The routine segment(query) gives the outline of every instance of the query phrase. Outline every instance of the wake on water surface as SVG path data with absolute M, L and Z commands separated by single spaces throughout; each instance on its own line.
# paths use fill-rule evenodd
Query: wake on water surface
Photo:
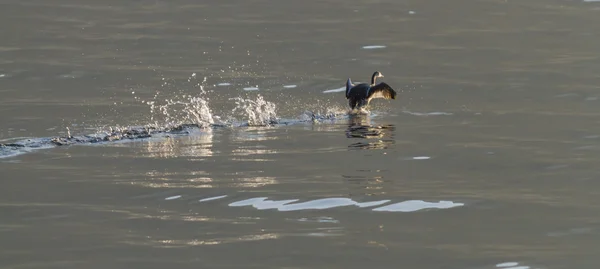
M 333 122 L 350 118 L 349 114 L 341 109 L 328 109 L 323 113 L 306 111 L 296 119 L 287 119 L 279 118 L 276 113 L 277 108 L 275 104 L 266 100 L 259 95 L 254 99 L 247 99 L 239 97 L 231 98 L 235 105 L 232 114 L 242 116 L 243 120 L 239 120 L 233 116 L 228 116 L 226 120 L 220 120 L 224 117 L 217 116 L 212 113 L 207 100 L 200 97 L 183 96 L 185 100 L 165 100 L 164 104 L 157 104 L 155 100 L 146 102 L 150 107 L 151 123 L 143 126 L 113 127 L 92 134 L 72 135 L 67 126 L 67 134 L 63 136 L 22 139 L 5 144 L 0 143 L 0 158 L 12 157 L 36 150 L 76 144 L 80 145 L 105 143 L 146 139 L 151 138 L 164 138 L 172 136 L 190 135 L 195 131 L 210 128 L 225 128 L 255 126 L 281 126 L 295 124 Z
M 208 93 L 215 93 L 214 90 L 205 89 L 206 77 L 202 83 L 196 83 L 196 73 L 187 78 L 200 93 L 196 96 L 185 94 L 178 95 L 162 100 L 158 99 L 160 91 L 150 100 L 142 100 L 138 97 L 134 98 L 150 107 L 148 123 L 142 125 L 123 127 L 97 127 L 95 133 L 90 134 L 72 135 L 67 127 L 67 134 L 62 136 L 20 139 L 5 139 L 4 143 L 0 143 L 0 159 L 20 155 L 36 150 L 76 144 L 81 145 L 97 144 L 124 141 L 140 140 L 144 139 L 197 134 L 199 130 L 210 128 L 223 128 L 255 126 L 282 126 L 294 124 L 334 123 L 344 120 L 350 120 L 351 126 L 347 131 L 347 137 L 352 138 L 375 138 L 381 135 L 381 129 L 387 129 L 391 126 L 373 126 L 360 119 L 378 117 L 372 112 L 353 114 L 346 109 L 317 102 L 316 107 L 317 111 L 305 111 L 295 118 L 280 118 L 277 114 L 277 107 L 275 103 L 267 101 L 259 94 L 254 98 L 244 98 L 240 97 L 228 98 L 227 104 L 232 104 L 233 108 L 230 112 L 215 116 L 209 105 Z M 177 91 L 177 86 L 164 81 L 161 86 L 170 92 Z M 431 113 L 416 113 L 404 110 L 403 113 L 420 116 L 439 115 Z M 323 91 L 323 93 L 332 93 L 344 91 L 345 87 Z M 441 115 L 452 115 L 451 113 L 435 112 Z M 296 85 L 283 86 L 288 89 Z M 357 148 L 364 148 L 361 143 Z

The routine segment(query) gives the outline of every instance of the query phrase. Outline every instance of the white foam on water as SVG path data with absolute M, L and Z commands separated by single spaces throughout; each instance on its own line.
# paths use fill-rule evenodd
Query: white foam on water
M 243 90 L 248 91 L 257 91 L 260 89 L 257 87 L 246 87 L 244 88 L 243 89 Z
M 204 202 L 211 201 L 224 198 L 228 196 L 226 195 L 221 195 L 223 196 L 218 196 L 206 198 L 199 200 L 199 202 Z
M 323 91 L 323 93 L 327 93 L 342 92 L 346 91 L 346 87 L 342 87 L 340 88 L 332 89 Z
M 496 267 L 511 267 L 516 266 L 520 263 L 516 262 L 506 262 L 497 264 L 496 263 Z
M 408 111 L 404 110 L 406 111 L 401 111 L 404 113 L 417 116 L 432 116 L 449 115 L 453 115 L 453 113 L 443 112 L 423 112 L 425 113 L 419 112 L 414 112 Z
M 287 88 L 295 88 L 298 86 L 296 85 L 285 85 L 282 87 Z
M 583 0 L 583 2 L 600 2 L 600 0 Z
M 6 77 L 6 74 L 0 74 L 0 78 L 2 78 Z
M 431 158 L 432 157 L 426 156 L 416 156 L 411 158 L 414 160 L 427 160 Z
M 384 45 L 366 45 L 368 46 L 364 46 L 361 48 L 366 49 L 382 49 L 387 47 Z
M 455 203 L 451 201 L 427 202 L 420 200 L 408 200 L 410 201 L 405 201 L 381 207 L 375 208 L 374 207 L 373 211 L 399 212 L 412 212 L 421 210 L 426 209 L 446 209 L 465 205 L 462 203 Z
M 416 12 L 411 10 L 412 11 L 407 12 L 411 15 L 417 14 L 416 13 Z
M 177 195 L 175 196 L 171 196 L 164 199 L 166 200 L 173 200 L 178 199 L 182 197 L 182 195 Z
M 230 86 L 231 84 L 232 83 L 228 83 L 224 82 L 225 83 L 218 83 L 217 86 Z

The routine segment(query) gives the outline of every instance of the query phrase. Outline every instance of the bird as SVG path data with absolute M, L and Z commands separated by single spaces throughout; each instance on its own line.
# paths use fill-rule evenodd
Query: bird
M 355 108 L 360 109 L 369 105 L 370 101 L 375 98 L 395 99 L 397 94 L 389 85 L 384 82 L 381 82 L 375 85 L 377 77 L 384 77 L 382 73 L 376 70 L 371 77 L 371 84 L 363 83 L 356 85 L 353 84 L 349 77 L 346 84 L 346 97 L 349 101 L 349 105 L 353 111 Z

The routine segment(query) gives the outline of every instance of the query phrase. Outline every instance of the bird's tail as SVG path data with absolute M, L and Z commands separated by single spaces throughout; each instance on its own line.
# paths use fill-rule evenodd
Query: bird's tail
M 348 78 L 346 85 L 346 97 L 348 98 L 350 90 L 353 86 L 353 85 L 350 78 Z

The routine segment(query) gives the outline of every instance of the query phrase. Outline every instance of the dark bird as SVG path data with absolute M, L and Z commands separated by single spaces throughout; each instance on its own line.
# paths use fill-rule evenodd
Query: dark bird
M 346 84 L 346 97 L 349 101 L 349 106 L 353 109 L 360 109 L 364 107 L 369 105 L 370 101 L 375 98 L 395 99 L 397 93 L 387 84 L 383 82 L 376 84 L 376 78 L 381 77 L 385 77 L 378 71 L 373 73 L 371 80 L 371 84 L 363 83 L 356 85 L 352 84 L 351 80 L 349 77 Z

